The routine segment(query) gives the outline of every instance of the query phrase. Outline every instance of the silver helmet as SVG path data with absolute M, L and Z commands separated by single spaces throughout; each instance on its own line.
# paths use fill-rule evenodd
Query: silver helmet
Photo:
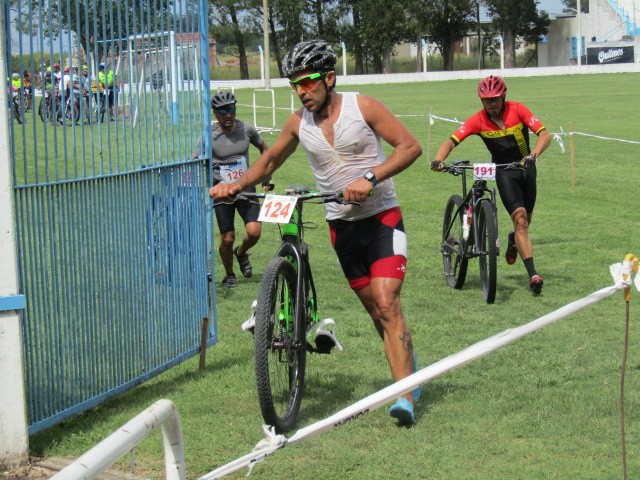
M 309 70 L 315 70 L 321 72 L 331 71 L 335 69 L 335 65 L 337 59 L 332 47 L 326 42 L 322 40 L 311 40 L 296 44 L 284 58 L 282 66 L 284 75 L 289 78 L 294 75 L 302 71 Z
M 220 91 L 213 95 L 211 102 L 211 107 L 215 109 L 215 108 L 219 108 L 227 105 L 236 104 L 236 97 L 232 92 L 228 91 Z

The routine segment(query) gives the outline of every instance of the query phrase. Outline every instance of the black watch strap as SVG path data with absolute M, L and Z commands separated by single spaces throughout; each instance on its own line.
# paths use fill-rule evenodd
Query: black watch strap
M 379 182 L 375 175 L 372 171 L 368 171 L 364 174 L 364 178 L 368 181 L 371 182 L 373 186 L 376 186 Z

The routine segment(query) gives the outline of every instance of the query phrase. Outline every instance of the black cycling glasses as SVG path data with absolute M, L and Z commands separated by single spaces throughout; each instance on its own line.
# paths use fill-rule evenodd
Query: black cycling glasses
M 222 116 L 224 116 L 228 114 L 230 114 L 234 115 L 236 112 L 236 106 L 229 106 L 231 107 L 221 108 L 214 108 L 214 112 Z

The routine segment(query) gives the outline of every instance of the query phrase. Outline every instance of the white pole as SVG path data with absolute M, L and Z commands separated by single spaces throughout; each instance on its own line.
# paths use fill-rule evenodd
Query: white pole
M 14 467 L 24 463 L 28 460 L 28 439 L 22 347 L 22 338 L 19 309 L 24 309 L 25 296 L 15 294 L 19 291 L 18 282 L 14 222 L 15 218 L 9 136 L 8 108 L 0 108 L 0 202 L 5 213 L 0 216 L 0 249 L 3 253 L 0 258 L 0 328 L 0 404 L 0 466 Z M 6 53 L 3 44 L 0 48 L 0 79 L 6 79 Z M 4 5 L 0 10 L 0 38 L 7 39 L 5 28 L 6 22 Z M 0 90 L 0 105 L 9 105 L 6 87 Z
M 581 0 L 577 0 L 577 64 L 578 66 L 582 65 L 582 43 L 581 20 Z
M 183 441 L 181 426 L 176 406 L 170 400 L 164 399 L 158 401 L 128 422 L 115 432 L 51 478 L 57 480 L 72 480 L 88 478 L 96 478 L 158 427 L 162 428 L 165 459 L 165 479 L 170 480 L 185 480 L 185 467 Z
M 268 18 L 268 9 L 267 0 L 263 0 L 263 33 L 264 55 L 264 82 L 265 88 L 270 88 L 270 58 L 269 41 Z
M 169 31 L 169 47 L 171 71 L 171 110 L 172 122 L 174 125 L 178 123 L 179 119 L 178 104 L 178 79 L 176 47 L 175 31 Z
M 501 34 L 498 37 L 500 45 L 500 65 L 501 70 L 504 70 L 504 40 Z
M 264 70 L 265 66 L 264 59 L 264 55 L 262 46 L 258 45 L 260 60 L 260 71 L 261 79 L 264 83 L 265 76 L 265 72 Z
M 341 42 L 342 53 L 343 73 L 344 78 L 346 79 L 347 75 L 347 61 L 346 50 L 346 46 L 344 41 Z
M 426 79 L 426 77 L 428 69 L 427 64 L 427 47 L 428 45 L 425 39 L 422 39 L 422 44 L 423 52 L 422 50 L 423 62 L 423 70 Z

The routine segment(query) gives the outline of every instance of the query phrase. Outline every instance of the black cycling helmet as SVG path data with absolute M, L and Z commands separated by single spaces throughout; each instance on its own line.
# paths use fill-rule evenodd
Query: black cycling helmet
M 290 78 L 294 75 L 302 71 L 309 70 L 315 70 L 319 72 L 334 71 L 337 58 L 332 47 L 326 42 L 322 40 L 311 40 L 296 44 L 285 57 L 282 64 L 283 74 Z
M 233 93 L 229 91 L 219 91 L 212 97 L 211 102 L 211 106 L 213 109 L 220 108 L 224 106 L 234 104 L 236 103 L 236 99 Z

